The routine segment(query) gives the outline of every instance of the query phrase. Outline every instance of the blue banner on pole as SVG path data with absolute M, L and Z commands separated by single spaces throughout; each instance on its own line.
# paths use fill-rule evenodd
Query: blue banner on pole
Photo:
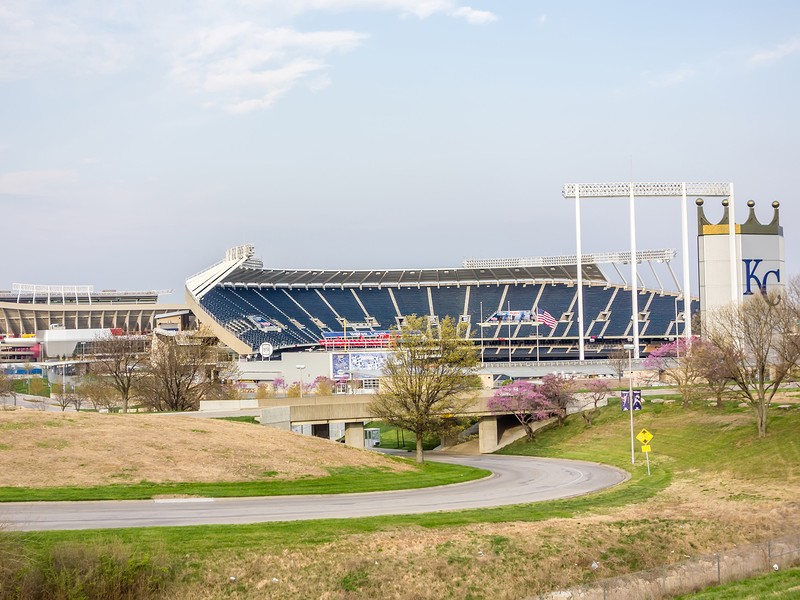
M 621 400 L 621 407 L 623 412 L 630 410 L 630 392 L 626 390 L 620 392 Z M 633 410 L 642 410 L 641 390 L 633 390 Z

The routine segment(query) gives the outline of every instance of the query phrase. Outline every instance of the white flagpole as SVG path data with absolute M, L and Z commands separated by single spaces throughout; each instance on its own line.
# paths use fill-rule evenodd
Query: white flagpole
M 510 300 L 507 304 L 507 313 L 506 317 L 508 321 L 508 339 L 509 361 L 510 365 L 512 361 L 511 355 L 512 357 L 511 342 L 511 323 L 510 316 L 511 318 L 510 309 Z

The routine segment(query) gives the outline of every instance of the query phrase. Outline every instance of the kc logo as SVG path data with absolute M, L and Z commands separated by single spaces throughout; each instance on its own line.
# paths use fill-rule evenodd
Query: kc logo
M 742 259 L 745 266 L 744 296 L 753 295 L 753 283 L 757 290 L 766 295 L 768 285 L 770 276 L 774 278 L 774 283 L 780 283 L 780 269 L 766 270 L 760 278 L 758 272 L 759 267 L 764 259 Z

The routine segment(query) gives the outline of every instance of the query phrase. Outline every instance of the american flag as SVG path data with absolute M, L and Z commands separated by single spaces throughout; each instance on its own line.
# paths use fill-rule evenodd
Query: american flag
M 537 320 L 544 324 L 552 329 L 556 327 L 557 323 L 556 319 L 548 312 L 543 310 L 537 309 Z

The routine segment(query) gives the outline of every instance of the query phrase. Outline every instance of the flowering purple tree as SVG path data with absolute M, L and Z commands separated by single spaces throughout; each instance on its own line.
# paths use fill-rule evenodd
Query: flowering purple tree
M 276 393 L 282 393 L 287 389 L 287 385 L 285 379 L 281 377 L 277 377 L 272 381 L 272 385 Z
M 550 416 L 552 408 L 542 394 L 538 391 L 537 386 L 527 381 L 515 381 L 507 385 L 498 388 L 488 402 L 488 407 L 492 412 L 501 413 L 512 413 L 523 427 L 529 440 L 534 436 L 532 425 L 535 421 L 544 419 Z
M 610 392 L 610 387 L 606 381 L 601 379 L 592 379 L 587 386 L 589 396 L 593 405 L 593 408 L 588 408 L 588 403 L 581 412 L 583 418 L 588 427 L 592 426 L 594 418 L 599 414 L 599 403 L 607 397 Z
M 551 407 L 551 414 L 557 418 L 559 427 L 563 425 L 567 415 L 567 409 L 574 399 L 574 385 L 571 380 L 554 375 L 546 375 L 542 380 L 542 384 L 540 388 L 540 392 Z
M 658 371 L 659 381 L 664 380 L 674 385 L 681 394 L 683 407 L 688 407 L 691 400 L 697 394 L 698 390 L 695 384 L 701 375 L 694 349 L 704 343 L 694 337 L 687 341 L 685 338 L 680 338 L 671 343 L 663 344 L 650 353 L 642 365 L 647 369 Z

